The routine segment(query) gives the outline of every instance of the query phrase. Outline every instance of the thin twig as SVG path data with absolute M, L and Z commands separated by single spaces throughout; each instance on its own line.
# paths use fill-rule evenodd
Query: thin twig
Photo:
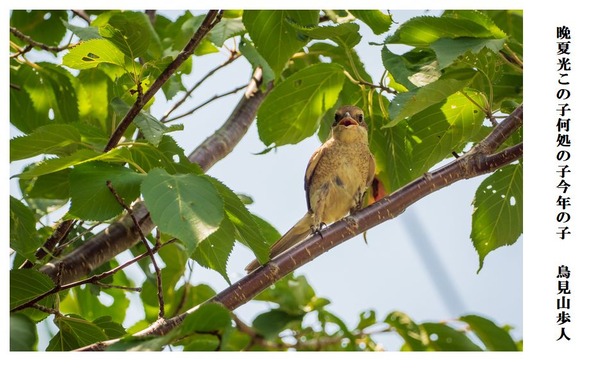
M 150 255 L 147 251 L 133 258 L 114 268 L 99 274 L 92 275 L 91 277 L 63 285 L 59 282 L 62 278 L 62 270 L 64 267 L 64 263 L 58 263 L 58 271 L 55 277 L 58 281 L 54 288 L 10 310 L 10 312 L 16 312 L 32 306 L 32 305 L 49 296 L 58 292 L 86 284 L 94 284 L 105 278 L 113 275 L 127 267 L 138 262 L 140 260 Z M 152 251 L 153 254 L 159 251 L 163 247 L 177 241 L 173 238 L 163 244 L 155 246 Z
M 172 118 L 166 119 L 161 119 L 164 123 L 168 123 L 182 118 L 188 116 L 192 114 L 199 109 L 220 98 L 230 95 L 234 94 L 243 89 L 246 88 L 246 85 L 242 85 L 231 90 L 225 93 L 216 95 L 195 107 L 188 111 Z
M 154 256 L 153 249 L 146 238 L 140 225 L 132 210 L 118 194 L 112 185 L 110 179 L 106 184 L 111 193 L 120 205 L 126 210 L 137 230 L 140 238 L 148 253 L 155 269 L 157 288 L 157 292 L 159 307 L 159 318 L 164 318 L 164 298 L 163 294 L 161 270 Z
M 393 89 L 383 85 L 378 85 L 361 79 L 359 80 L 354 79 L 347 71 L 344 71 L 344 73 L 349 80 L 353 83 L 357 85 L 362 85 L 367 86 L 371 88 L 381 89 L 382 90 L 392 94 L 397 95 L 398 93 L 397 91 Z
M 65 45 L 61 46 L 50 46 L 44 43 L 38 42 L 34 40 L 14 27 L 10 26 L 10 31 L 14 36 L 28 43 L 28 46 L 36 47 L 44 50 L 57 53 L 64 50 L 68 49 L 75 45 L 69 43 Z M 29 49 L 25 51 L 32 50 Z
M 163 115 L 163 117 L 159 120 L 162 122 L 168 122 L 176 119 L 171 119 L 167 120 L 170 114 L 183 104 L 199 86 L 201 86 L 203 82 L 218 71 L 231 63 L 242 55 L 238 52 L 231 52 L 231 54 L 227 61 L 226 61 L 210 71 L 196 83 L 193 87 L 189 89 L 181 99 L 177 101 L 169 111 Z

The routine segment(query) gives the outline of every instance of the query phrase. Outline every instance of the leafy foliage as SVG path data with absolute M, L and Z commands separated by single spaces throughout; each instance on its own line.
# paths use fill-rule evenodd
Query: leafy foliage
M 159 312 L 158 273 L 148 258 L 136 262 L 144 277 L 141 294 L 144 316 L 128 330 L 122 326 L 131 297 L 124 290 L 136 287 L 128 272 L 111 273 L 109 277 L 48 296 L 38 302 L 39 306 L 11 314 L 11 350 L 30 350 L 38 348 L 36 323 L 52 316 L 57 329 L 46 350 L 71 350 L 108 339 L 121 338 L 112 350 L 162 350 L 167 346 L 188 350 L 379 350 L 378 335 L 393 333 L 404 351 L 463 350 L 518 350 L 521 344 L 513 340 L 508 330 L 481 316 L 466 315 L 447 323 L 417 322 L 398 310 L 381 317 L 371 310 L 361 312 L 354 328 L 328 310 L 329 300 L 317 295 L 305 277 L 290 275 L 255 297 L 271 306 L 247 325 L 221 305 L 205 302 L 216 294 L 210 286 L 191 282 L 192 261 L 217 272 L 230 282 L 226 263 L 236 242 L 249 247 L 263 264 L 268 258 L 269 246 L 280 234 L 263 219 L 250 213 L 239 195 L 192 163 L 168 132 L 185 129 L 180 125 L 167 126 L 168 114 L 160 120 L 152 114 L 153 97 L 135 117 L 115 148 L 106 148 L 109 137 L 134 104 L 153 84 L 207 18 L 187 11 L 174 18 L 134 11 L 95 11 L 85 28 L 71 11 L 12 11 L 11 34 L 10 83 L 10 121 L 17 134 L 10 142 L 10 160 L 28 163 L 15 176 L 22 193 L 10 197 L 10 238 L 14 268 L 10 274 L 10 309 L 31 301 L 54 289 L 54 281 L 36 270 L 53 257 L 67 254 L 86 244 L 99 223 L 100 229 L 126 214 L 117 197 L 130 207 L 142 199 L 156 228 L 146 238 L 156 248 L 161 270 L 161 297 L 166 317 L 173 317 L 195 307 L 178 328 L 160 337 L 135 338 L 130 335 L 153 324 Z M 193 57 L 224 53 L 263 70 L 263 86 L 273 86 L 257 113 L 258 134 L 268 149 L 299 142 L 317 133 L 322 140 L 326 139 L 336 106 L 353 103 L 365 109 L 370 132 L 370 147 L 377 160 L 377 179 L 389 194 L 454 155 L 464 153 L 491 131 L 489 122 L 522 102 L 522 14 L 517 11 L 446 11 L 440 17 L 422 16 L 398 26 L 387 13 L 375 10 L 248 10 L 227 11 L 195 49 Z M 522 232 L 522 161 L 489 175 L 475 194 L 471 237 L 483 267 L 486 255 L 498 247 L 515 242 Z M 355 49 L 361 40 L 364 25 L 378 36 L 384 75 L 369 75 Z M 196 63 L 187 59 L 161 87 L 165 99 L 178 107 L 176 99 L 192 95 L 184 76 L 191 75 Z M 55 230 L 47 225 L 58 208 L 66 206 L 61 218 L 80 221 L 44 256 L 37 251 Z M 114 259 L 91 272 L 96 275 L 118 267 Z M 146 248 L 141 244 L 129 249 L 133 256 L 145 254 Z M 515 134 L 504 147 L 522 142 L 522 131 Z M 26 260 L 32 269 L 16 269 Z

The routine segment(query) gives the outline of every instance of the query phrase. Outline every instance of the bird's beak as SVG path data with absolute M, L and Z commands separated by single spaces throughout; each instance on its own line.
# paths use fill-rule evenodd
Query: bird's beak
M 349 112 L 347 112 L 344 114 L 344 118 L 340 120 L 338 124 L 341 125 L 348 127 L 349 126 L 353 126 L 358 125 L 358 122 L 352 118 Z

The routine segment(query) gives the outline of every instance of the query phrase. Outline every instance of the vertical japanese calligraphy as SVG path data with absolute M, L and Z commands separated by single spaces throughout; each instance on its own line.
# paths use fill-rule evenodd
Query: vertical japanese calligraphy
M 556 128 L 557 132 L 556 145 L 557 149 L 556 182 L 557 196 L 556 205 L 557 237 L 563 241 L 572 234 L 569 223 L 572 218 L 571 212 L 572 202 L 570 194 L 572 187 L 570 179 L 571 171 L 569 163 L 572 156 L 571 151 L 572 140 L 571 135 L 571 122 L 572 108 L 569 102 L 571 97 L 570 78 L 572 69 L 570 43 L 571 45 L 571 32 L 568 26 L 561 26 L 556 28 L 557 50 L 557 68 L 556 107 L 557 117 Z M 570 272 L 569 267 L 563 264 L 558 267 L 556 308 L 557 310 L 556 323 L 560 329 L 557 341 L 563 340 L 568 341 L 572 340 L 567 333 L 567 326 L 571 321 L 570 311 L 571 305 L 571 292 L 569 284 Z

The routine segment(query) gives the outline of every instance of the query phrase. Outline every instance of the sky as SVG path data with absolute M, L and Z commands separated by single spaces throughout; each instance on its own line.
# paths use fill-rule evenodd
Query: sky
M 417 321 L 452 319 L 464 313 L 479 313 L 501 324 L 515 326 L 514 333 L 523 335 L 525 352 L 518 354 L 369 354 L 359 357 L 352 354 L 302 354 L 268 355 L 211 354 L 210 358 L 160 357 L 155 354 L 142 354 L 136 359 L 123 360 L 123 368 L 173 363 L 184 380 L 190 380 L 190 373 L 214 374 L 234 385 L 248 385 L 253 377 L 263 377 L 266 368 L 270 383 L 286 383 L 288 388 L 304 388 L 316 378 L 324 383 L 349 384 L 355 387 L 397 384 L 444 385 L 457 382 L 463 388 L 485 385 L 489 389 L 512 387 L 526 375 L 545 388 L 560 388 L 571 378 L 592 379 L 591 361 L 580 352 L 598 349 L 597 326 L 600 319 L 597 308 L 599 263 L 596 249 L 598 208 L 593 159 L 600 140 L 595 128 L 597 110 L 592 78 L 597 72 L 594 56 L 593 12 L 576 0 L 566 4 L 555 1 L 544 2 L 543 18 L 533 1 L 493 1 L 485 6 L 498 9 L 525 8 L 525 217 L 524 236 L 515 245 L 492 252 L 487 258 L 483 270 L 477 275 L 478 258 L 469 241 L 470 202 L 481 178 L 460 182 L 427 197 L 410 207 L 404 214 L 369 231 L 367 245 L 358 237 L 325 254 L 301 269 L 318 294 L 332 301 L 330 310 L 352 324 L 360 311 L 371 308 L 381 317 L 391 310 L 402 310 Z M 302 182 L 307 160 L 319 143 L 316 137 L 260 157 L 253 154 L 264 150 L 253 127 L 231 155 L 208 171 L 235 191 L 251 194 L 255 202 L 250 209 L 284 232 L 306 211 Z M 573 192 L 577 200 L 572 241 L 561 242 L 555 238 L 555 78 L 555 28 L 564 23 L 574 27 L 573 107 L 577 108 L 574 133 Z M 555 315 L 556 267 L 564 262 L 572 266 L 574 287 L 573 340 L 568 343 L 556 343 Z M 224 115 L 238 99 L 233 97 L 215 103 L 186 122 L 186 128 L 194 128 L 192 140 L 178 140 L 189 151 L 222 123 Z M 251 70 L 240 61 L 206 85 L 207 95 L 193 96 L 198 102 L 213 95 L 220 81 L 239 76 L 245 83 Z M 23 377 L 33 361 L 40 370 L 57 367 L 44 362 L 44 354 L 24 355 L 28 361 L 12 353 L 13 376 Z M 242 276 L 244 266 L 254 256 L 241 246 L 232 254 L 228 269 L 233 281 Z M 418 5 L 428 9 L 482 7 L 481 1 L 426 1 Z M 198 268 L 197 277 L 220 291 L 226 284 L 217 273 Z M 459 298 L 447 301 L 438 289 L 440 275 L 446 275 Z M 430 272 L 419 249 L 424 247 L 434 252 L 439 260 L 437 271 Z M 267 308 L 261 303 L 252 303 L 238 309 L 238 314 L 246 319 Z M 261 175 L 240 174 L 241 166 L 245 172 L 271 173 L 280 179 L 276 194 Z M 60 356 L 69 367 L 85 360 L 67 353 Z M 172 376 L 152 376 L 153 385 L 172 384 Z M 85 378 L 86 370 L 69 370 L 73 378 Z M 185 9 L 187 4 L 174 1 L 168 3 L 172 9 Z M 389 4 L 369 1 L 369 6 L 387 9 Z M 367 68 L 373 76 L 380 74 L 373 64 L 366 63 Z M 135 383 L 150 379 L 138 375 L 130 378 Z M 344 7 L 360 9 L 362 4 L 344 3 Z M 415 235 L 415 220 L 425 233 Z M 382 343 L 393 348 L 395 340 L 383 339 Z M 85 2 L 75 4 L 79 9 L 94 6 Z M 289 382 L 290 369 L 298 380 Z M 304 1 L 301 6 L 322 7 Z M 217 62 L 204 64 L 210 70 Z

